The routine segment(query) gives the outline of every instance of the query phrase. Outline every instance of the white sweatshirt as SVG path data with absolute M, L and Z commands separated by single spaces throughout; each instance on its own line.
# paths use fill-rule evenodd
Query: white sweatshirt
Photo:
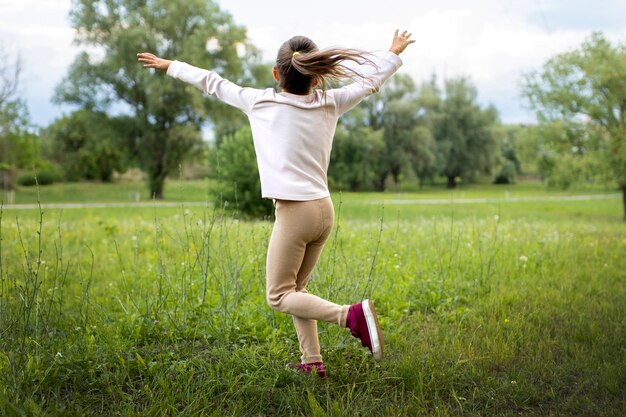
M 387 52 L 381 59 L 375 72 L 364 79 L 341 88 L 327 90 L 324 98 L 322 90 L 316 90 L 308 95 L 298 95 L 267 89 L 244 88 L 224 79 L 212 71 L 200 69 L 179 61 L 172 62 L 166 74 L 195 86 L 207 94 L 213 94 L 222 101 L 243 111 L 250 121 L 256 154 L 262 190 L 262 197 L 285 200 L 304 201 L 319 199 L 330 195 L 327 184 L 327 174 L 333 138 L 339 116 L 352 108 L 369 95 L 378 91 L 382 85 L 403 63 L 393 52 Z

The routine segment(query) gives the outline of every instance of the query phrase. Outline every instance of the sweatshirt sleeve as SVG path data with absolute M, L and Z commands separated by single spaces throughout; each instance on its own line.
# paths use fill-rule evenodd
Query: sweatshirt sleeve
M 207 94 L 214 95 L 220 100 L 227 104 L 237 108 L 246 113 L 252 108 L 259 90 L 251 88 L 245 88 L 223 78 L 215 72 L 195 67 L 186 63 L 178 61 L 173 61 L 170 65 L 167 71 L 167 75 L 192 85 Z
M 343 114 L 355 106 L 366 97 L 379 91 L 385 81 L 393 75 L 402 65 L 402 60 L 395 53 L 388 51 L 379 61 L 377 70 L 372 74 L 368 75 L 363 79 L 338 89 L 334 90 L 334 95 L 338 113 Z

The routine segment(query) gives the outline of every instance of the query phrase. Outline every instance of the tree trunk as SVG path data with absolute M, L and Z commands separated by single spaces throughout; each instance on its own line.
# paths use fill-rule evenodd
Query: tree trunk
M 394 185 L 397 185 L 399 182 L 399 176 L 401 171 L 400 167 L 396 167 L 391 170 L 392 177 L 394 181 Z
M 447 187 L 448 189 L 452 189 L 456 188 L 456 183 L 455 178 L 457 177 L 453 176 L 447 176 L 448 181 L 447 183 Z
M 375 191 L 381 192 L 385 191 L 385 180 L 387 176 L 387 171 L 384 172 L 384 173 L 379 176 L 376 182 L 375 187 Z
M 624 221 L 626 221 L 626 184 L 622 185 L 621 186 L 623 203 L 624 215 Z
M 164 187 L 165 175 L 161 173 L 150 173 L 149 185 L 150 191 L 150 199 L 160 200 L 164 200 L 164 192 L 163 194 Z

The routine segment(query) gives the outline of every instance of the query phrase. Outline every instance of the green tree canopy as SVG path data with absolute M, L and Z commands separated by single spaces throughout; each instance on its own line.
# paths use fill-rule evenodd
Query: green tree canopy
M 435 143 L 432 133 L 428 127 L 424 116 L 420 111 L 422 106 L 417 99 L 410 100 L 395 100 L 389 103 L 388 110 L 383 117 L 384 134 L 383 135 L 384 141 L 387 146 L 387 171 L 396 184 L 403 178 L 416 176 L 422 180 L 432 176 L 434 170 L 435 154 Z
M 389 177 L 397 184 L 404 177 L 418 177 L 422 179 L 432 175 L 434 168 L 434 141 L 429 129 L 418 92 L 414 82 L 410 76 L 405 74 L 395 74 L 379 92 L 363 101 L 358 107 L 342 117 L 341 122 L 343 130 L 339 129 L 333 151 L 333 161 L 329 172 L 337 184 L 350 184 L 349 189 L 374 189 L 380 191 L 384 190 Z M 378 137 L 382 138 L 382 148 L 380 148 Z M 358 140 L 348 136 L 364 139 L 362 143 Z M 367 175 L 362 171 L 366 167 L 368 171 Z
M 437 167 L 442 175 L 446 177 L 449 189 L 455 187 L 457 178 L 470 181 L 479 173 L 489 173 L 496 163 L 500 155 L 499 144 L 493 128 L 498 124 L 498 114 L 494 107 L 481 108 L 477 101 L 477 91 L 474 85 L 466 78 L 445 80 L 443 95 L 438 88 L 434 79 L 430 82 L 430 86 L 424 86 L 424 99 L 432 128 L 433 135 L 437 144 Z
M 605 165 L 609 167 L 612 179 L 622 190 L 624 206 L 624 216 L 626 220 L 626 46 L 619 44 L 614 46 L 600 33 L 593 33 L 579 48 L 556 56 L 548 61 L 541 70 L 527 75 L 523 87 L 523 94 L 537 113 L 539 119 L 542 124 L 551 124 L 558 120 L 573 124 L 587 125 L 576 138 L 580 143 L 573 148 L 580 158 L 589 157 L 595 158 L 600 153 Z M 563 155 L 572 159 L 572 152 L 568 152 Z
M 111 181 L 114 172 L 124 170 L 128 156 L 122 150 L 128 140 L 126 130 L 134 125 L 134 121 L 126 117 L 110 118 L 106 113 L 87 110 L 79 110 L 57 120 L 42 132 L 42 136 L 49 142 L 51 158 L 63 168 L 65 179 L 72 181 L 84 179 L 98 179 L 105 182 Z
M 359 126 L 349 130 L 341 124 L 337 129 L 334 137 L 330 163 L 328 171 L 329 185 L 333 188 L 348 191 L 368 191 L 378 188 L 379 177 L 384 168 L 380 165 L 384 163 L 382 156 L 385 151 L 385 144 L 382 138 L 383 130 L 374 130 L 368 126 Z
M 245 29 L 235 24 L 230 15 L 220 10 L 216 3 L 210 0 L 182 0 L 174 2 L 166 0 L 76 0 L 71 11 L 71 21 L 77 32 L 77 43 L 90 47 L 88 52 L 84 52 L 77 57 L 68 74 L 58 87 L 55 97 L 57 101 L 75 104 L 82 108 L 110 113 L 115 109 L 134 118 L 138 129 L 130 150 L 148 175 L 151 196 L 162 199 L 164 181 L 168 174 L 176 172 L 182 160 L 194 150 L 201 139 L 200 129 L 204 122 L 210 121 L 224 131 L 234 131 L 241 126 L 241 117 L 236 110 L 229 108 L 215 100 L 208 100 L 192 87 L 175 81 L 164 74 L 152 74 L 137 62 L 136 53 L 142 51 L 151 51 L 161 56 L 188 62 L 200 67 L 214 69 L 235 82 L 252 79 L 256 73 L 245 66 L 247 61 L 256 62 L 257 52 L 247 43 Z

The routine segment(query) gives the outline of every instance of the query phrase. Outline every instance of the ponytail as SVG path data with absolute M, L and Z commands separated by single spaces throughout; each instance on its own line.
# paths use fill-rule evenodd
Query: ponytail
M 284 43 L 279 50 L 275 64 L 279 74 L 279 84 L 282 90 L 295 94 L 308 94 L 314 85 L 320 85 L 325 91 L 329 80 L 338 80 L 346 78 L 353 79 L 359 79 L 363 77 L 359 72 L 344 65 L 343 61 L 350 61 L 360 65 L 366 65 L 377 66 L 370 57 L 369 53 L 354 49 L 334 48 L 322 50 L 318 50 L 317 46 L 308 38 L 301 36 L 296 36 Z

